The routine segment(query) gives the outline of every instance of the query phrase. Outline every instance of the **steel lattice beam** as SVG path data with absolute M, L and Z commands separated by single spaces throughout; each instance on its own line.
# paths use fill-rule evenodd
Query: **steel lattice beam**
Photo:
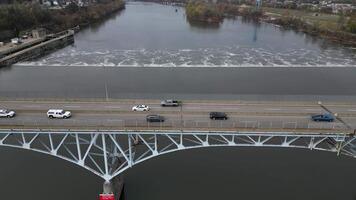
M 164 154 L 176 151 L 204 147 L 230 146 L 253 147 L 260 147 L 299 148 L 312 149 L 333 152 L 340 154 L 356 157 L 356 138 L 352 134 L 329 133 L 310 133 L 284 132 L 198 132 L 191 131 L 189 132 L 175 131 L 106 131 L 58 131 L 24 130 L 2 130 L 0 133 L 0 146 L 5 146 L 26 149 L 51 155 L 78 165 L 86 169 L 108 181 L 119 175 L 129 168 L 148 159 Z

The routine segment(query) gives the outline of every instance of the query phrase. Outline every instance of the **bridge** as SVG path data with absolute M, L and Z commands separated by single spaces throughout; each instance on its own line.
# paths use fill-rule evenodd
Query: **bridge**
M 12 147 L 26 149 L 54 156 L 67 161 L 84 168 L 107 181 L 111 180 L 122 173 L 129 168 L 151 158 L 176 151 L 183 150 L 206 147 L 222 147 L 227 146 L 234 147 L 258 147 L 299 148 L 327 151 L 354 157 L 356 157 L 356 138 L 353 134 L 317 133 L 284 132 L 238 131 L 234 132 L 180 131 L 131 131 L 127 130 L 107 131 L 54 131 L 32 130 L 2 130 L 0 133 L 0 146 Z
M 131 106 L 137 104 L 143 100 L 121 100 L 108 102 L 56 101 L 1 101 L 0 105 L 17 111 L 16 118 L 0 119 L 0 146 L 5 146 L 30 150 L 56 157 L 77 165 L 91 172 L 100 177 L 107 183 L 119 176 L 128 169 L 149 159 L 165 154 L 182 150 L 211 147 L 258 147 L 281 148 L 297 148 L 326 151 L 341 155 L 356 157 L 356 138 L 354 134 L 354 128 L 356 124 L 356 111 L 352 104 L 344 103 L 300 102 L 255 102 L 185 101 L 181 107 L 168 108 L 159 106 L 159 100 L 146 100 L 142 102 L 153 108 L 148 112 L 131 112 Z M 50 108 L 59 108 L 70 109 L 73 113 L 73 117 L 69 119 L 48 119 L 45 111 Z M 336 117 L 336 121 L 331 123 L 314 122 L 310 120 L 310 114 L 332 112 Z M 209 119 L 208 115 L 210 111 L 225 111 L 230 119 L 221 121 Z M 162 123 L 147 123 L 145 117 L 148 113 L 164 115 L 167 120 Z

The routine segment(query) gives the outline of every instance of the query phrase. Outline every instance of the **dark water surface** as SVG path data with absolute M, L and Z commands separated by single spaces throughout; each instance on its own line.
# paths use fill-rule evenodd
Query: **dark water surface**
M 77 34 L 75 46 L 65 48 L 37 61 L 0 69 L 0 98 L 128 98 L 151 99 L 170 98 L 191 99 L 292 100 L 329 100 L 352 101 L 356 100 L 356 85 L 355 50 L 308 37 L 304 34 L 281 30 L 277 27 L 266 24 L 257 25 L 241 20 L 227 20 L 219 27 L 195 27 L 186 22 L 183 9 L 160 5 L 148 3 L 129 3 L 125 11 L 102 24 L 87 29 Z M 125 173 L 127 200 L 261 200 L 356 200 L 356 160 L 348 157 L 338 157 L 332 153 L 293 149 L 241 148 L 211 148 L 178 152 L 165 155 L 140 164 Z M 0 199 L 29 200 L 95 200 L 102 188 L 102 180 L 82 169 L 67 162 L 37 153 L 0 147 Z M 287 66 L 302 65 L 304 67 L 274 67 L 280 65 Z M 257 66 L 263 67 L 244 68 L 240 66 Z M 317 65 L 325 65 L 330 67 L 311 67 Z M 150 68 L 132 66 L 152 66 Z M 201 65 L 214 67 L 195 67 Z M 347 65 L 351 67 L 339 67 Z
M 290 100 L 294 101 L 305 100 L 356 101 L 356 67 L 336 67 L 312 68 L 306 67 L 286 68 L 282 67 L 224 68 L 202 68 L 194 67 L 184 68 L 180 67 L 174 68 L 157 67 L 153 68 L 137 67 L 95 67 L 91 66 L 75 67 L 51 66 L 14 66 L 0 69 L 0 98 L 28 98 L 94 98 L 105 99 L 106 97 L 114 99 L 118 98 L 127 99 L 164 99 L 168 98 L 189 99 L 212 99 L 235 100 Z
M 265 23 L 258 24 L 249 22 L 240 18 L 236 19 L 225 19 L 223 24 L 219 26 L 205 26 L 190 24 L 186 21 L 183 8 L 150 3 L 134 2 L 129 2 L 124 11 L 103 23 L 92 26 L 76 35 L 75 40 L 75 45 L 61 50 L 35 62 L 25 63 L 25 65 L 40 65 L 44 66 L 53 65 L 80 66 L 94 65 L 99 66 L 164 66 L 169 67 L 182 66 L 186 67 L 197 66 L 227 66 L 231 67 L 252 66 L 287 66 L 300 65 L 311 66 L 322 65 L 333 66 L 356 65 L 356 49 L 344 47 L 311 37 L 303 33 L 298 33 Z
M 247 200 L 259 200 L 263 199 L 274 200 L 356 200 L 355 185 L 356 175 L 355 171 L 356 163 L 354 159 L 347 157 L 338 157 L 333 153 L 304 150 L 257 148 L 232 148 L 214 148 L 191 150 L 168 154 L 142 163 L 130 169 L 125 173 L 126 189 L 126 200 L 179 200 L 183 199 L 190 200 L 242 199 Z M 95 200 L 97 195 L 101 190 L 102 181 L 84 170 L 66 162 L 36 153 L 5 148 L 1 148 L 0 155 L 1 165 L 0 176 L 1 199 L 28 200 Z

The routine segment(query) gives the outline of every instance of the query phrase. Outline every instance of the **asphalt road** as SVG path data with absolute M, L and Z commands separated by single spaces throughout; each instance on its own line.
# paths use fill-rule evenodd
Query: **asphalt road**
M 6 129 L 11 128 L 78 129 L 160 129 L 225 130 L 248 129 L 258 129 L 271 130 L 280 129 L 312 131 L 319 130 L 330 131 L 352 129 L 356 128 L 356 105 L 351 104 L 335 103 L 323 103 L 322 106 L 315 102 L 258 102 L 216 101 L 184 101 L 182 107 L 160 107 L 160 100 L 116 100 L 118 101 L 102 102 L 56 101 L 0 101 L 0 108 L 3 108 L 15 110 L 17 114 L 15 118 L 0 118 L 0 128 Z M 46 113 L 48 109 L 62 109 L 72 111 L 73 116 L 69 119 L 51 119 L 47 118 Z M 336 113 L 338 117 L 336 121 L 331 123 L 325 122 L 314 122 L 309 119 L 312 114 L 329 112 Z M 209 112 L 216 111 L 226 112 L 229 118 L 228 120 L 213 120 L 209 119 Z M 166 120 L 162 123 L 146 123 L 146 117 L 149 114 L 158 114 L 164 116 Z M 151 110 L 147 112 L 135 112 L 131 111 L 132 105 L 143 104 L 150 106 Z

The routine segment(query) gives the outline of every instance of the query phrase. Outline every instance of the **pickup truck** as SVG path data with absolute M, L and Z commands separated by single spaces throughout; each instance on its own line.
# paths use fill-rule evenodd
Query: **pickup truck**
M 161 102 L 161 106 L 166 107 L 164 106 L 176 107 L 180 105 L 180 102 L 175 100 L 164 100 L 162 101 Z

